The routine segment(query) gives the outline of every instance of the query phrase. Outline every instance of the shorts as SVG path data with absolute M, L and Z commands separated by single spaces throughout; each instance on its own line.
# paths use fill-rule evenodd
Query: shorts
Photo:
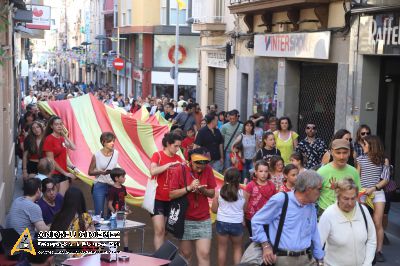
M 218 234 L 223 235 L 235 236 L 239 236 L 243 235 L 243 224 L 241 223 L 231 223 L 219 221 L 216 221 L 216 230 Z
M 166 217 L 168 217 L 170 208 L 170 202 L 168 201 L 163 201 L 155 199 L 154 210 L 154 214 L 150 214 L 151 218 L 152 217 L 156 215 L 162 215 Z
M 384 202 L 382 203 L 386 202 L 385 195 L 384 191 L 382 190 L 378 191 L 373 192 L 374 196 L 373 200 L 372 201 L 373 203 Z M 366 196 L 364 195 L 362 196 L 361 196 L 360 200 L 361 202 L 365 203 Z
M 30 174 L 37 174 L 38 172 L 38 162 L 33 161 L 29 160 L 28 159 L 27 166 L 27 173 Z
M 185 220 L 184 227 L 184 233 L 182 239 L 183 240 L 189 240 L 208 239 L 212 239 L 212 230 L 211 221 L 212 220 L 208 219 L 203 221 L 199 221 Z
M 71 181 L 69 179 L 69 177 L 67 177 L 61 174 L 54 174 L 50 177 L 55 181 L 56 184 L 69 180 L 67 181 Z

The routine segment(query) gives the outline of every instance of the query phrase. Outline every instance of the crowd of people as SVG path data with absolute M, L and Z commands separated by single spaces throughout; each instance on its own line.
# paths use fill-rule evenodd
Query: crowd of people
M 337 130 L 329 144 L 317 136 L 317 124 L 310 120 L 304 129 L 306 138 L 300 140 L 297 132 L 293 131 L 290 118 L 285 116 L 278 118 L 256 114 L 242 120 L 237 110 L 223 111 L 215 103 L 202 110 L 194 100 L 180 96 L 177 102 L 167 97 L 126 97 L 113 91 L 111 87 L 96 89 L 92 85 L 79 86 L 68 83 L 56 88 L 49 82 L 40 82 L 31 89 L 21 103 L 25 111 L 20 121 L 17 152 L 21 159 L 25 195 L 14 200 L 7 216 L 6 226 L 15 229 L 20 235 L 27 227 L 33 237 L 37 231 L 56 230 L 95 230 L 81 190 L 70 185 L 76 177 L 77 169 L 67 161 L 67 149 L 77 149 L 64 130 L 62 118 L 55 116 L 49 117 L 39 111 L 36 102 L 67 99 L 90 93 L 105 104 L 123 108 L 131 114 L 146 106 L 151 116 L 158 112 L 173 126 L 162 140 L 163 149 L 154 153 L 149 166 L 151 178 L 158 180 L 151 217 L 154 230 L 154 250 L 160 248 L 166 239 L 166 225 L 172 202 L 181 198 L 187 199 L 187 208 L 183 215 L 183 233 L 179 240 L 179 251 L 189 262 L 195 255 L 199 265 L 226 265 L 228 244 L 232 244 L 234 265 L 339 265 L 343 266 L 372 265 L 376 261 L 383 262 L 384 226 L 390 205 L 388 184 L 392 178 L 390 161 L 378 136 L 374 136 L 367 125 L 361 125 L 353 142 L 349 131 L 345 129 Z M 93 154 L 88 172 L 89 176 L 95 176 L 92 194 L 95 215 L 107 217 L 118 211 L 130 211 L 125 203 L 124 170 L 117 167 L 118 151 L 114 149 L 115 135 L 111 132 L 105 132 L 98 138 L 103 148 Z M 210 210 L 210 200 L 212 213 L 216 213 L 216 234 L 218 245 L 218 257 L 215 261 L 210 258 L 211 241 L 213 237 Z M 218 189 L 214 171 L 221 173 L 225 179 L 222 187 Z M 127 235 L 124 235 L 124 250 L 129 252 Z M 245 238 L 244 230 L 249 232 L 249 238 Z

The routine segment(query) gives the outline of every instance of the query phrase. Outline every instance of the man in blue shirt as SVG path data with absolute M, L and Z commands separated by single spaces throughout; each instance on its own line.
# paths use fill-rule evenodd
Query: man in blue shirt
M 262 209 L 259 210 L 251 220 L 253 234 L 252 241 L 261 244 L 262 250 L 262 258 L 259 258 L 258 263 L 275 264 L 276 266 L 289 265 L 297 266 L 314 265 L 313 256 L 317 261 L 319 265 L 323 265 L 323 261 L 324 253 L 320 242 L 320 238 L 317 225 L 317 217 L 315 203 L 319 197 L 322 184 L 322 177 L 314 171 L 309 170 L 299 174 L 295 186 L 295 192 L 288 192 L 288 206 L 286 215 L 278 248 L 275 254 L 273 252 L 273 247 L 283 206 L 285 199 L 284 193 L 279 193 L 273 196 Z M 265 224 L 269 224 L 269 239 L 264 230 Z

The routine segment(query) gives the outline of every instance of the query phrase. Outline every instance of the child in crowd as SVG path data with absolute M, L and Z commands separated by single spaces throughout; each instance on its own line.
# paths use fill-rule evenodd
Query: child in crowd
M 243 165 L 245 161 L 244 157 L 243 156 L 243 146 L 241 142 L 233 144 L 232 151 L 230 154 L 230 159 L 233 167 L 237 169 L 240 173 L 242 176 L 243 169 Z
M 233 249 L 233 261 L 235 265 L 239 264 L 241 259 L 242 253 L 243 223 L 245 199 L 243 190 L 240 187 L 241 174 L 236 168 L 232 167 L 225 171 L 224 183 L 219 192 L 217 192 L 213 200 L 211 210 L 215 213 L 217 213 L 216 226 L 218 245 L 218 265 L 223 266 L 226 264 L 226 257 L 229 239 L 231 241 Z
M 290 160 L 291 164 L 295 165 L 298 168 L 299 172 L 300 173 L 306 170 L 304 167 L 304 155 L 303 157 L 302 153 L 296 152 L 290 156 Z
M 195 132 L 194 128 L 189 128 L 186 133 L 186 137 L 184 139 L 181 144 L 183 154 L 184 154 L 186 160 L 188 160 L 188 152 L 193 149 L 193 145 L 195 140 Z
M 250 236 L 252 236 L 251 225 L 251 219 L 258 210 L 262 208 L 273 195 L 277 193 L 275 186 L 269 179 L 269 169 L 268 164 L 265 160 L 260 160 L 255 163 L 254 179 L 248 183 L 245 189 L 244 196 L 247 203 L 245 207 L 245 220 L 246 226 L 249 232 Z
M 113 168 L 110 173 L 111 178 L 114 182 L 114 186 L 109 186 L 108 197 L 108 206 L 109 210 L 113 213 L 120 211 L 125 211 L 126 213 L 130 213 L 125 203 L 125 196 L 127 196 L 126 188 L 123 184 L 125 181 L 125 177 L 126 173 L 124 169 L 120 168 Z M 124 248 L 124 252 L 129 252 L 128 245 L 128 231 L 125 231 L 123 236 Z
M 294 190 L 294 186 L 299 172 L 298 168 L 293 164 L 289 164 L 285 166 L 283 171 L 284 177 L 284 182 L 282 186 L 280 187 L 280 191 L 287 192 Z
M 276 148 L 276 143 L 274 135 L 272 132 L 268 132 L 264 134 L 263 139 L 261 145 L 261 149 L 257 152 L 256 156 L 256 160 L 264 160 L 268 162 L 271 157 L 275 155 L 280 156 L 281 156 L 280 150 Z
M 273 156 L 270 158 L 269 165 L 271 177 L 271 181 L 274 183 L 276 190 L 280 191 L 279 190 L 280 188 L 283 184 L 284 175 L 283 177 L 284 160 L 279 156 Z

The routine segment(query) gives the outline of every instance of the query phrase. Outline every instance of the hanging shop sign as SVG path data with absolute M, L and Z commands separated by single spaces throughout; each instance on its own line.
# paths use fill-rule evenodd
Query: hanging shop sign
M 325 31 L 323 32 L 299 33 L 269 34 L 255 35 L 254 55 L 258 56 L 298 58 L 321 59 L 329 59 L 330 39 L 331 35 L 330 31 Z
M 30 5 L 30 9 L 32 10 L 32 23 L 26 23 L 26 28 L 33 29 L 50 30 L 51 22 L 51 7 L 49 6 L 35 5 Z
M 359 45 L 358 49 L 360 54 L 371 54 L 394 55 L 400 55 L 400 13 L 386 13 L 384 14 L 377 14 L 366 16 L 360 16 Z
M 207 55 L 207 64 L 209 67 L 222 68 L 227 68 L 226 53 L 222 51 L 214 51 L 212 52 L 208 52 Z

